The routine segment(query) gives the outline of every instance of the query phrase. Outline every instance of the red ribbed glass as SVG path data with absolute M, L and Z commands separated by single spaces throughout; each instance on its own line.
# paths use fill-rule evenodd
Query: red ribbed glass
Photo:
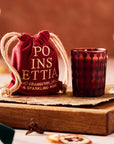
M 105 84 L 106 74 L 107 56 L 107 50 L 104 48 L 77 48 L 72 50 L 71 49 L 71 54 L 72 72 L 72 77 L 73 95 L 76 96 L 94 97 L 95 97 L 103 95 L 105 90 Z

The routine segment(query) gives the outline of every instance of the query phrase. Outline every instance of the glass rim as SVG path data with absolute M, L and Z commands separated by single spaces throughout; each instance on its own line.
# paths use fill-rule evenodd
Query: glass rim
M 75 48 L 70 51 L 74 52 L 107 52 L 107 49 L 105 48 Z

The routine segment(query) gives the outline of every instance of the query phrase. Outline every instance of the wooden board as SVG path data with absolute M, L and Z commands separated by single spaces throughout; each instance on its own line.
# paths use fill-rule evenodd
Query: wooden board
M 47 131 L 51 131 L 68 132 L 79 133 L 88 134 L 107 135 L 113 132 L 114 132 L 114 101 L 110 101 L 112 102 L 109 102 L 92 107 L 81 108 L 77 107 L 67 107 L 53 106 L 49 106 L 29 105 L 25 104 L 7 103 L 0 103 L 0 122 L 5 124 L 14 128 L 20 128 L 27 129 L 31 119 L 38 123 L 41 128 Z

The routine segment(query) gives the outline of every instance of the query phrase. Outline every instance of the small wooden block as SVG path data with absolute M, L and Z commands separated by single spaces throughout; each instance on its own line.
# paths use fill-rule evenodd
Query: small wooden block
M 114 132 L 114 101 L 113 101 L 102 104 L 89 108 L 70 107 L 50 106 L 29 105 L 25 104 L 7 103 L 0 103 L 0 122 L 14 128 L 18 128 L 27 129 L 31 119 L 35 119 L 33 120 L 38 123 L 41 128 L 47 131 L 53 131 L 66 132 L 70 133 L 71 132 L 75 133 L 92 134 L 103 135 L 107 135 L 113 132 Z

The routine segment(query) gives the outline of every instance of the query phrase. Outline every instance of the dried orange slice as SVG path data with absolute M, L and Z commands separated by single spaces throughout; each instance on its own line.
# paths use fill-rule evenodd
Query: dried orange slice
M 92 141 L 86 137 L 81 135 L 76 134 L 73 134 L 69 135 L 63 135 L 65 136 L 61 135 L 63 136 L 59 135 L 58 140 L 59 138 L 59 144 L 92 144 Z
M 59 141 L 58 140 L 59 134 L 49 134 L 47 137 L 48 140 L 52 143 L 58 143 Z

